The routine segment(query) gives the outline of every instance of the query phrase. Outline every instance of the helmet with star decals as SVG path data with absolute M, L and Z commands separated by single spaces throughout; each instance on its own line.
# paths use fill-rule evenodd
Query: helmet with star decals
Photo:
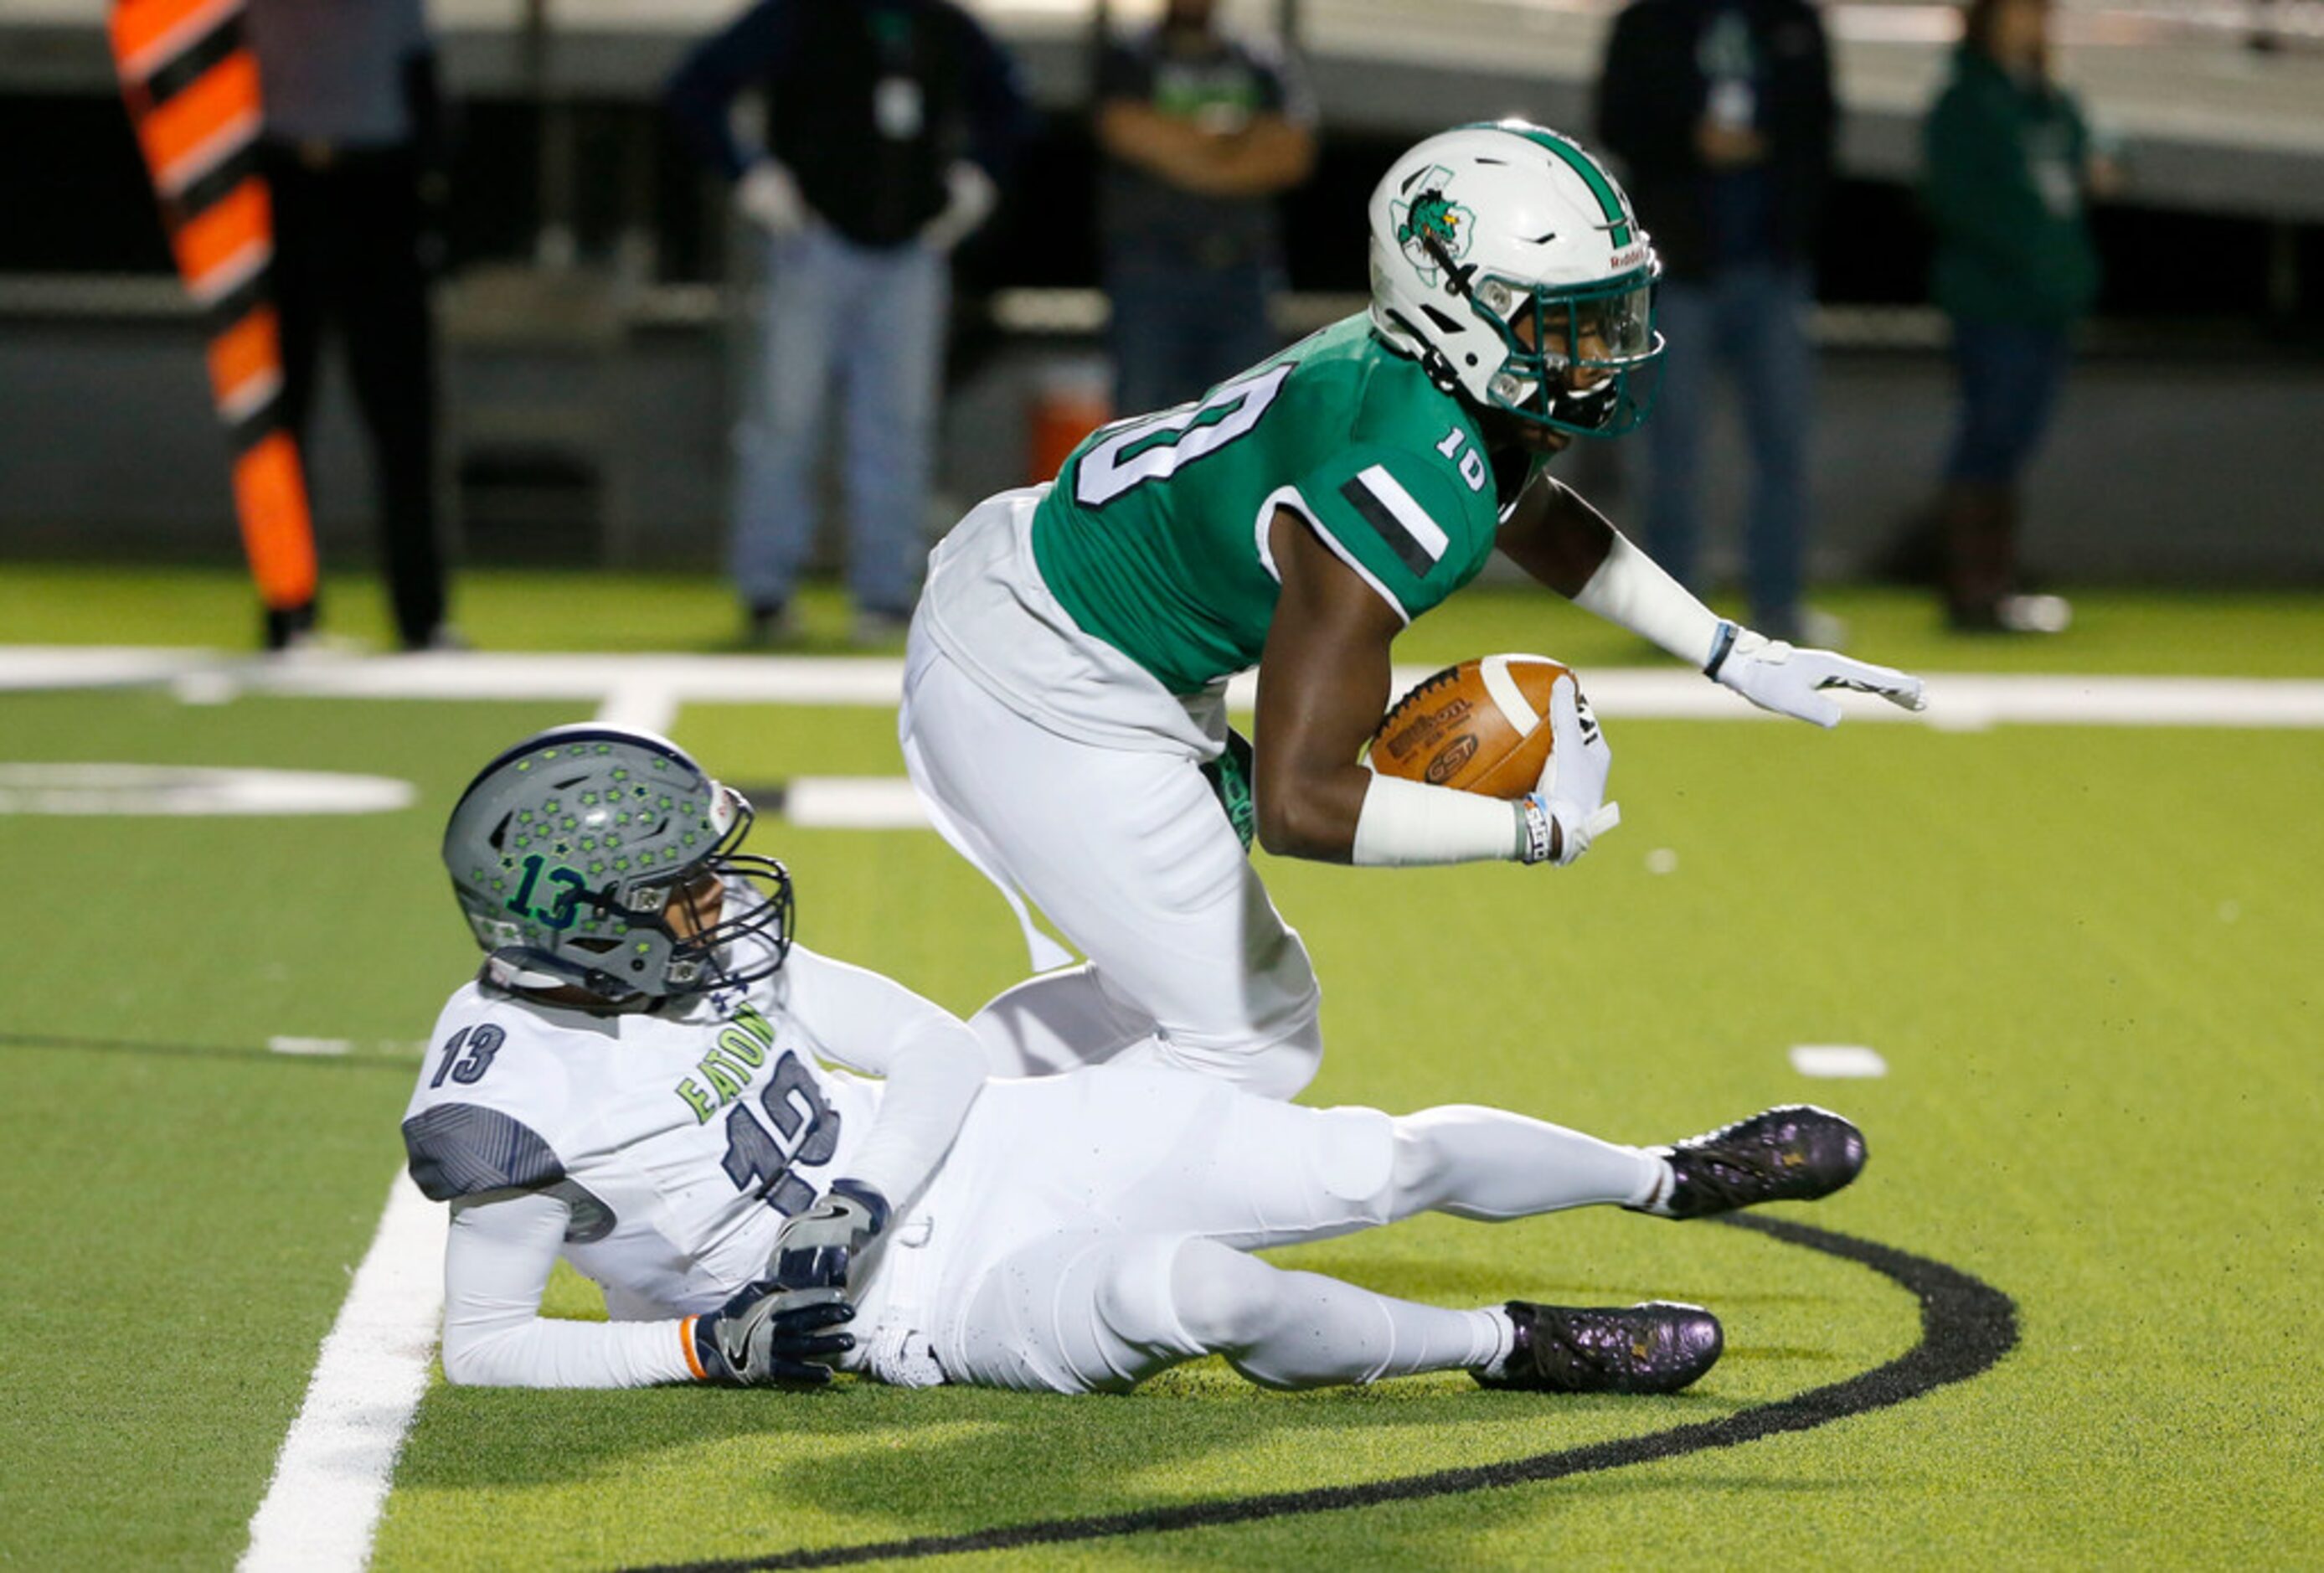
M 651 733 L 617 726 L 582 724 L 545 731 L 505 751 L 479 772 L 449 816 L 441 853 L 472 933 L 487 954 L 485 976 L 519 994 L 549 995 L 604 1011 L 640 1009 L 764 978 L 779 969 L 789 945 L 794 901 L 788 874 L 775 859 L 738 851 L 755 818 L 743 794 L 710 778 L 682 748 Z

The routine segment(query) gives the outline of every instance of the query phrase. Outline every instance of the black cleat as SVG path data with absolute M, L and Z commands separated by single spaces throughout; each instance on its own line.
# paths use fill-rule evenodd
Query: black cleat
M 1723 1334 L 1716 1318 L 1702 1307 L 1656 1300 L 1626 1308 L 1566 1308 L 1511 1300 L 1505 1308 L 1516 1328 L 1513 1350 L 1495 1373 L 1475 1372 L 1478 1383 L 1488 1388 L 1534 1392 L 1655 1393 L 1677 1392 L 1710 1371 L 1723 1351 Z
M 1796 1105 L 1770 1109 L 1718 1130 L 1652 1151 L 1667 1161 L 1674 1173 L 1674 1184 L 1650 1202 L 1631 1209 L 1674 1218 L 1703 1217 L 1770 1201 L 1818 1199 L 1849 1185 L 1863 1169 L 1868 1154 L 1862 1133 L 1848 1120 L 1818 1106 Z

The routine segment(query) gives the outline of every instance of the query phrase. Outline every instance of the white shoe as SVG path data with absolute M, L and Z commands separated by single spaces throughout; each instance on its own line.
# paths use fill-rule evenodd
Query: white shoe
M 2052 634 L 2062 633 L 2070 625 L 2072 615 L 2070 603 L 2060 596 L 2043 594 L 2004 596 L 1995 607 L 1996 617 L 2004 631 L 2023 634 Z

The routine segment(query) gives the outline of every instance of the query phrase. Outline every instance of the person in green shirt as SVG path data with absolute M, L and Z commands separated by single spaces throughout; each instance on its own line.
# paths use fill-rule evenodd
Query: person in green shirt
M 1948 621 L 1969 632 L 2054 633 L 2066 627 L 2070 609 L 2060 597 L 2024 595 L 2017 582 L 2018 481 L 2048 428 L 2070 355 L 2070 331 L 2096 300 L 2099 267 L 2086 218 L 2087 199 L 2114 182 L 2111 164 L 2097 155 L 2080 109 L 2049 72 L 2046 0 L 1970 0 L 1952 76 L 1924 125 L 1923 201 L 1937 234 L 1932 279 L 1936 301 L 1951 320 L 1961 404 L 1938 508 Z
M 1536 791 L 1517 803 L 1371 773 L 1359 760 L 1389 699 L 1391 641 L 1409 623 L 1474 578 L 1497 547 L 1537 580 L 1671 652 L 1761 707 L 1831 726 L 1841 714 L 1828 688 L 1857 689 L 1918 709 L 1920 680 L 1891 670 L 1767 640 L 1713 614 L 1542 467 L 1576 436 L 1614 437 L 1642 421 L 1660 340 L 1652 325 L 1655 250 L 1627 198 L 1591 153 L 1552 130 L 1506 121 L 1427 138 L 1392 164 L 1370 203 L 1372 303 L 1186 404 L 1102 427 L 1072 453 L 1054 483 L 989 498 L 940 542 L 913 623 L 899 728 L 908 771 L 937 828 L 1024 911 L 1028 895 L 1090 960 L 1007 990 L 974 1019 L 999 1075 L 1040 1074 L 1096 1060 L 1180 1064 L 1278 1097 L 1300 1091 L 1320 1063 L 1319 992 L 1305 948 L 1269 902 L 1231 818 L 1245 804 L 1259 842 L 1275 854 L 1375 866 L 1492 860 L 1568 864 L 1614 822 L 1606 743 L 1570 678 L 1553 690 L 1554 762 Z M 1257 666 L 1256 753 L 1247 773 L 1224 722 L 1226 680 Z M 1025 921 L 1037 973 L 1071 959 Z

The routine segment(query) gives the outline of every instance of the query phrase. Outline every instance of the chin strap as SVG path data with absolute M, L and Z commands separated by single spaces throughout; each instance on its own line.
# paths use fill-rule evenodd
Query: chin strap
M 1422 336 L 1408 319 L 1399 312 L 1390 310 L 1385 314 L 1408 343 L 1410 353 L 1434 386 L 1441 392 L 1468 403 L 1467 396 L 1460 383 L 1457 372 L 1443 351 Z
M 590 996 L 588 1009 L 606 1013 L 624 1013 L 651 1010 L 659 1002 L 639 991 L 613 988 L 611 976 L 592 970 L 585 978 L 527 963 L 535 953 L 517 949 L 496 951 L 487 956 L 479 976 L 489 985 L 521 997 L 553 1003 L 548 996 L 576 991 Z

